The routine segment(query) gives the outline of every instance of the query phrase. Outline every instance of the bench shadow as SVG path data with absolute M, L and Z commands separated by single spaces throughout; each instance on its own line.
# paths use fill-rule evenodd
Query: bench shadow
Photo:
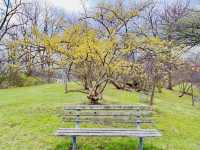
M 78 141 L 78 150 L 138 150 L 138 144 L 139 146 L 138 140 L 134 139 L 115 138 L 113 138 L 103 137 L 99 138 L 94 137 L 90 138 L 80 138 Z M 59 143 L 55 146 L 54 150 L 72 150 L 71 142 L 68 140 L 64 141 L 66 142 L 63 141 Z M 144 150 L 164 150 L 164 149 L 157 147 L 155 144 L 147 142 L 148 143 L 144 144 Z

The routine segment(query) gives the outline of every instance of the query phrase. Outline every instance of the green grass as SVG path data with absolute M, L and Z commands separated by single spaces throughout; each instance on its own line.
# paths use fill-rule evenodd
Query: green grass
M 59 112 L 65 104 L 78 104 L 87 102 L 86 95 L 79 93 L 74 93 L 64 94 L 63 90 L 63 86 L 55 84 L 46 85 L 0 90 L 0 150 L 63 150 L 70 149 L 70 138 L 62 138 L 53 136 L 53 133 L 59 128 L 68 126 L 59 115 Z M 200 150 L 200 106 L 191 107 L 191 97 L 185 96 L 179 99 L 177 91 L 170 91 L 164 90 L 162 94 L 157 94 L 155 102 L 156 118 L 156 123 L 153 127 L 161 130 L 163 136 L 160 138 L 145 139 L 145 150 Z M 83 137 L 78 139 L 79 149 L 84 150 L 124 150 L 137 149 L 138 141 L 136 138 L 110 138 L 106 137 L 96 138 L 85 138 Z M 104 99 L 103 103 L 111 103 L 115 104 L 119 103 L 124 104 L 134 104 L 139 103 L 139 94 L 135 92 L 131 92 L 119 91 L 110 86 L 106 90 L 104 94 Z M 75 88 L 75 84 L 71 84 L 70 87 Z

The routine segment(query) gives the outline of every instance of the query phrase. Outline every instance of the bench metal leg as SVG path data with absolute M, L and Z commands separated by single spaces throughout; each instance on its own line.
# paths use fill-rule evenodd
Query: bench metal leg
M 139 140 L 139 150 L 143 150 L 143 145 L 144 141 L 143 137 L 140 137 Z
M 77 150 L 77 140 L 76 136 L 72 136 L 72 150 Z

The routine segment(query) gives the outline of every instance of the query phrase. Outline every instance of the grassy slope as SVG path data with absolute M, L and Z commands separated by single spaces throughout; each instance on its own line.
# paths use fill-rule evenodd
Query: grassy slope
M 63 107 L 65 103 L 85 103 L 87 100 L 84 94 L 74 93 L 64 94 L 62 85 L 50 84 L 52 85 L 45 85 L 32 87 L 28 87 L 12 89 L 0 90 L 0 149 L 5 150 L 40 150 L 53 149 L 66 150 L 70 142 L 69 138 L 59 138 L 52 136 L 53 132 L 60 127 L 67 127 L 66 123 L 63 122 L 61 117 L 58 116 L 58 110 Z M 151 150 L 153 149 L 158 150 L 200 150 L 200 106 L 192 107 L 191 104 L 191 98 L 186 96 L 182 98 L 178 98 L 178 92 L 163 91 L 163 93 L 156 96 L 156 103 L 155 108 L 157 112 L 156 118 L 157 124 L 155 124 L 155 128 L 162 130 L 163 135 L 162 138 L 156 139 L 149 139 L 145 141 L 145 150 Z M 136 149 L 138 140 L 134 138 L 107 138 L 104 137 L 100 138 L 80 138 L 78 142 L 80 149 L 87 150 L 123 150 Z M 122 91 L 118 91 L 111 87 L 109 87 L 105 92 L 104 103 L 115 103 L 132 104 L 139 103 L 139 94 L 127 92 Z M 70 87 L 74 87 L 73 83 Z

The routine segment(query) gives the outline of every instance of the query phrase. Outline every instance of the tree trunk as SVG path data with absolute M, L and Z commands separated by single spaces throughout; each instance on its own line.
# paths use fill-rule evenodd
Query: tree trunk
M 172 79 L 172 74 L 170 70 L 168 73 L 168 82 L 167 89 L 169 90 L 173 90 Z
M 157 84 L 158 93 L 162 93 L 162 84 L 160 80 Z
M 64 81 L 65 85 L 64 92 L 67 93 L 68 93 L 68 86 L 69 74 L 68 69 L 65 69 Z
M 85 90 L 89 90 L 89 87 L 87 78 L 85 78 L 84 87 Z
M 102 95 L 100 94 L 98 95 L 89 95 L 86 97 L 90 100 L 90 104 L 95 105 L 100 104 L 99 101 L 100 100 L 102 99 Z
M 152 106 L 154 103 L 154 98 L 156 86 L 156 81 L 154 81 L 152 89 L 152 91 L 150 99 L 150 105 Z
M 123 86 L 114 81 L 111 81 L 111 83 L 114 87 L 115 86 L 116 89 L 123 89 Z
M 50 71 L 48 71 L 47 76 L 47 82 L 50 83 L 51 83 L 51 75 Z
M 70 73 L 73 63 L 70 63 L 69 68 L 66 68 L 65 71 L 64 81 L 65 85 L 65 93 L 68 93 L 68 83 L 70 80 Z
M 102 98 L 102 93 L 98 92 L 95 88 L 95 91 L 93 88 L 90 92 L 89 90 L 89 93 L 87 97 L 90 101 L 91 104 L 94 105 L 99 104 L 99 100 L 103 99 Z
M 68 93 L 68 81 L 65 81 L 65 87 L 64 92 L 67 93 Z

